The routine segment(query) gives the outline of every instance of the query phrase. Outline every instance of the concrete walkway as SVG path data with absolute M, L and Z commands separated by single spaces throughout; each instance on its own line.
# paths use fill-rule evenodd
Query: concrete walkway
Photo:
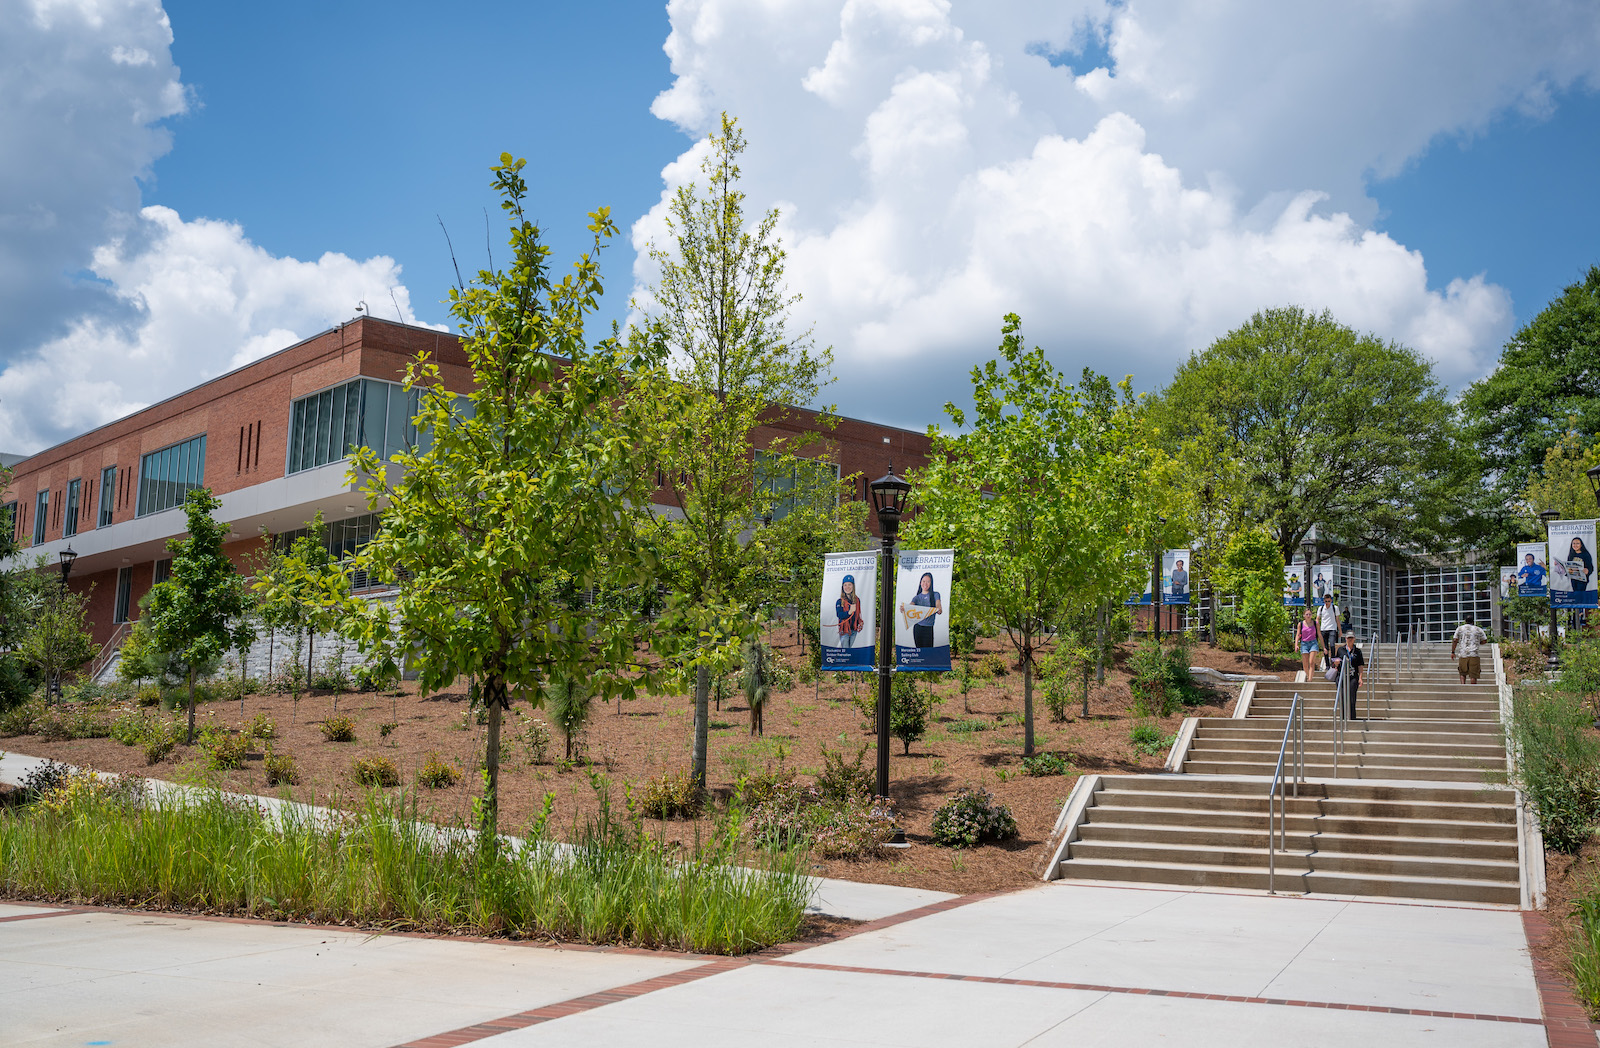
M 1548 1043 L 1519 913 L 1503 910 L 1142 889 L 1058 882 L 1005 895 L 949 900 L 883 920 L 852 937 L 810 948 L 737 959 L 358 934 L 260 923 L 0 905 L 0 1041 L 8 1045 L 329 1046 L 563 1045 L 734 1046 L 867 1045 L 966 1046 L 1225 1045 L 1234 1048 L 1341 1045 L 1531 1048 Z

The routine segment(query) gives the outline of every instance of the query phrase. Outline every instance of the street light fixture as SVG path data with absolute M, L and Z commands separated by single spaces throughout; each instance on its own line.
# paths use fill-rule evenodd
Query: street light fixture
M 1594 494 L 1598 505 L 1600 505 L 1600 464 L 1585 471 L 1585 475 Z
M 78 556 L 69 543 L 69 546 L 58 554 L 60 568 L 62 589 L 66 589 L 71 570 Z
M 1547 578 L 1547 601 L 1549 605 L 1549 640 L 1550 646 L 1547 658 L 1547 669 L 1553 671 L 1559 669 L 1560 663 L 1557 647 L 1557 636 L 1556 613 L 1552 595 L 1549 588 Z M 1539 514 L 1540 519 L 1544 522 L 1546 529 L 1546 538 L 1548 550 L 1548 526 L 1562 516 L 1558 510 L 1547 510 Z
M 878 650 L 878 694 L 876 714 L 877 748 L 875 795 L 888 798 L 890 709 L 893 632 L 893 593 L 896 574 L 894 549 L 899 526 L 909 498 L 911 485 L 895 474 L 891 463 L 887 474 L 870 484 L 871 497 L 880 526 L 882 553 Z M 903 835 L 897 831 L 897 840 L 903 840 Z
M 1158 651 L 1161 646 L 1162 570 L 1163 551 L 1159 542 L 1153 554 L 1152 577 L 1152 608 L 1154 620 L 1154 637 Z M 1158 536 L 1164 529 L 1167 519 L 1163 516 L 1157 516 Z
M 1316 555 L 1317 547 L 1316 540 L 1308 535 L 1302 542 L 1301 546 L 1305 560 L 1305 567 L 1303 583 L 1305 604 L 1308 609 L 1313 606 L 1312 597 L 1312 585 L 1311 568 Z

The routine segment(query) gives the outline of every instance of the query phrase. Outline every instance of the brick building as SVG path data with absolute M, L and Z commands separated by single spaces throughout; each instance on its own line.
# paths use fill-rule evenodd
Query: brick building
M 360 317 L 120 419 L 16 462 L 4 505 L 24 558 L 46 557 L 47 570 L 57 570 L 58 554 L 70 545 L 78 556 L 68 582 L 73 591 L 92 590 L 89 614 L 97 646 L 120 637 L 122 624 L 137 616 L 138 602 L 168 569 L 166 542 L 186 530 L 182 504 L 189 489 L 208 486 L 222 502 L 218 516 L 232 525 L 225 551 L 242 570 L 270 536 L 296 531 L 321 510 L 334 548 L 349 551 L 368 538 L 379 522 L 346 477 L 346 448 L 365 443 L 386 456 L 415 438 L 414 401 L 400 386 L 407 364 L 421 350 L 433 354 L 447 389 L 466 394 L 472 383 L 467 357 L 452 334 Z M 929 444 L 926 434 L 840 418 L 820 453 L 838 466 L 841 475 L 879 476 L 892 461 L 898 471 L 924 465 Z M 816 413 L 789 409 L 775 413 L 753 437 L 757 446 L 816 425 Z

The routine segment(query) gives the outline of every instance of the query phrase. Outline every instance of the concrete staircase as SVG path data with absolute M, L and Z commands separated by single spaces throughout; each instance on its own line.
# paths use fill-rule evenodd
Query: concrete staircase
M 1371 692 L 1364 688 L 1354 721 L 1347 722 L 1335 779 L 1333 684 L 1256 684 L 1243 717 L 1199 719 L 1192 727 L 1180 774 L 1102 777 L 1095 784 L 1054 872 L 1061 878 L 1255 889 L 1268 888 L 1268 791 L 1295 691 L 1305 700 L 1306 781 L 1286 798 L 1286 839 L 1276 855 L 1276 890 L 1518 905 L 1522 895 L 1515 793 L 1493 781 L 1506 770 L 1497 688 L 1488 651 L 1483 658 L 1491 683 L 1462 687 L 1444 645 L 1423 646 L 1397 682 L 1388 650 Z

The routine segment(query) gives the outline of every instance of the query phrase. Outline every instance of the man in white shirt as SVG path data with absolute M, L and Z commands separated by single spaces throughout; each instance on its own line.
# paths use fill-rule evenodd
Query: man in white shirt
M 1331 594 L 1324 594 L 1318 613 L 1318 628 L 1322 636 L 1323 644 L 1323 651 L 1331 656 L 1338 646 L 1340 634 L 1340 609 L 1335 605 Z
M 1464 622 L 1454 632 L 1452 639 L 1451 657 L 1457 659 L 1461 684 L 1478 683 L 1481 668 L 1479 650 L 1481 645 L 1487 641 L 1487 634 L 1474 623 L 1474 614 L 1468 611 L 1464 616 Z

